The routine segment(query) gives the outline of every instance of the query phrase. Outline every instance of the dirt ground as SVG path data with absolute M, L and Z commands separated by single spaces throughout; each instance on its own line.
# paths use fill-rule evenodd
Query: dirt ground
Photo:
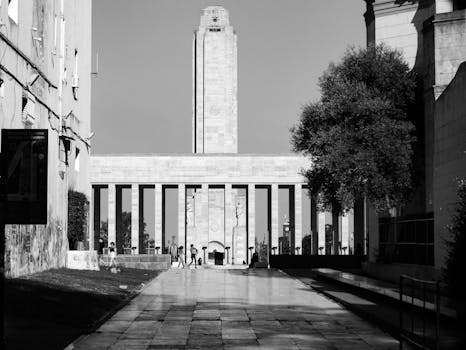
M 156 271 L 132 269 L 123 269 L 119 274 L 114 274 L 105 269 L 98 271 L 88 271 L 61 269 L 56 269 L 43 272 L 24 277 L 4 280 L 3 292 L 4 300 L 4 325 L 3 340 L 6 349 L 62 349 L 79 336 L 89 331 L 104 317 L 129 298 L 147 282 L 157 276 L 161 271 Z

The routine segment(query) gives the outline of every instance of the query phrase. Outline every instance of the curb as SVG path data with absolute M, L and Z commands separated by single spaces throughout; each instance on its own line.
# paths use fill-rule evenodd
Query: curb
M 95 332 L 101 326 L 121 309 L 125 306 L 133 299 L 137 296 L 144 290 L 145 290 L 150 283 L 158 278 L 162 275 L 162 273 L 168 270 L 164 270 L 153 279 L 146 284 L 142 287 L 132 292 L 127 296 L 119 303 L 110 310 L 99 319 L 93 323 L 90 327 L 85 330 L 83 334 L 78 337 L 65 347 L 64 350 L 70 350 L 74 349 L 77 345 L 91 334 Z

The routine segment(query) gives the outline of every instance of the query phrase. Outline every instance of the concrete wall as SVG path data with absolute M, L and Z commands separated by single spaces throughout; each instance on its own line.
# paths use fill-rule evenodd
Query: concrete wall
M 443 242 L 443 232 L 446 220 L 445 213 L 445 206 L 452 202 L 452 177 L 464 171 L 464 167 L 459 163 L 465 159 L 458 156 L 464 148 L 459 140 L 464 137 L 463 122 L 459 116 L 459 111 L 464 110 L 464 91 L 461 97 L 459 82 L 454 83 L 443 102 L 436 101 L 455 75 L 459 66 L 466 58 L 466 10 L 456 10 L 453 0 L 432 0 L 409 2 L 400 2 L 392 0 L 366 0 L 367 10 L 365 15 L 368 43 L 384 43 L 401 51 L 411 68 L 417 72 L 422 83 L 417 98 L 421 107 L 413 114 L 417 129 L 421 132 L 416 153 L 421 161 L 419 165 L 423 179 L 419 183 L 415 198 L 404 210 L 404 214 L 420 214 L 434 211 L 435 229 L 435 267 L 440 268 L 444 262 L 445 250 Z M 373 229 L 369 231 L 369 253 L 370 261 L 375 262 L 376 257 L 371 251 L 376 251 L 378 244 L 378 231 Z M 368 219 L 372 222 L 374 218 L 369 214 Z M 454 136 L 462 132 L 461 136 Z
M 466 178 L 466 61 L 459 68 L 454 78 L 438 99 L 435 106 L 435 128 L 434 183 L 434 191 L 435 239 L 435 265 L 439 268 L 443 266 L 447 253 L 444 241 L 451 239 L 446 226 L 451 223 L 451 219 L 457 199 L 458 178 Z
M 80 135 L 82 139 L 88 136 L 90 128 L 90 86 L 91 0 L 65 0 L 62 7 L 60 0 L 24 0 L 19 2 L 17 24 L 9 15 L 8 1 L 3 0 L 0 8 L 1 32 L 10 41 L 11 45 L 0 38 L 2 45 L 2 57 L 0 73 L 4 82 L 0 90 L 0 128 L 19 129 L 28 128 L 49 130 L 48 166 L 48 225 L 6 225 L 5 274 L 9 276 L 17 276 L 65 265 L 68 247 L 67 234 L 67 192 L 69 187 L 85 192 L 89 197 L 88 173 L 89 153 L 83 143 L 75 135 Z M 73 129 L 66 129 L 64 133 L 75 138 L 73 142 L 69 167 L 64 163 L 63 148 L 59 146 L 58 131 L 61 122 L 60 117 L 67 114 L 72 110 L 74 115 L 62 123 Z M 38 66 L 50 83 L 41 77 L 33 84 L 28 87 L 30 99 L 36 101 L 31 105 L 29 117 L 22 112 L 22 96 L 37 71 L 12 48 L 20 50 L 32 62 Z M 74 82 L 75 68 L 75 49 L 78 49 L 79 59 L 78 69 L 79 87 L 78 99 L 74 99 L 72 86 Z M 74 173 L 74 148 L 78 146 L 81 150 L 79 174 Z M 65 34 L 60 23 L 64 17 Z
M 285 184 L 304 183 L 305 179 L 301 174 L 301 169 L 311 167 L 311 161 L 305 157 L 294 155 L 256 155 L 240 154 L 194 155 L 188 154 L 186 155 L 95 155 L 91 157 L 90 175 L 92 184 L 102 184 L 115 183 L 126 184 L 130 183 L 149 184 L 159 183 L 168 184 L 199 184 L 203 183 L 214 184 L 223 184 L 227 183 L 240 184 L 263 184 L 280 183 Z

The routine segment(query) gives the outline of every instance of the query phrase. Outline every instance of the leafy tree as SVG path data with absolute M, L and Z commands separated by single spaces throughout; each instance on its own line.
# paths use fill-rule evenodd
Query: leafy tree
M 122 211 L 121 215 L 121 219 L 118 223 L 117 232 L 121 234 L 121 236 L 123 239 L 123 247 L 126 248 L 131 248 L 131 212 Z
M 444 271 L 444 276 L 450 291 L 453 296 L 465 299 L 466 289 L 466 281 L 464 278 L 464 268 L 466 265 L 466 203 L 466 178 L 460 181 L 458 189 L 458 201 L 455 213 L 452 218 L 452 222 L 448 229 L 453 239 L 448 243 L 449 247 L 448 257 L 446 263 L 446 267 Z
M 357 50 L 353 48 L 348 50 L 339 64 L 331 64 L 320 79 L 321 99 L 304 107 L 299 122 L 291 129 L 293 150 L 310 157 L 313 166 L 303 172 L 309 182 L 312 194 L 316 196 L 321 207 L 331 207 L 336 210 L 351 208 L 356 199 L 366 197 L 380 211 L 403 204 L 408 198 L 411 191 L 412 145 L 415 141 L 414 126 L 408 119 L 407 111 L 414 101 L 416 82 L 413 74 L 399 52 L 382 45 Z

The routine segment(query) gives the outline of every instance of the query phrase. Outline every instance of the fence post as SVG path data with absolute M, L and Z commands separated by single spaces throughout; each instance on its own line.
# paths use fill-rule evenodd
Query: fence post
M 438 350 L 439 348 L 439 336 L 440 316 L 440 283 L 438 280 L 436 283 L 436 331 L 435 348 Z
M 400 350 L 402 349 L 402 345 L 403 321 L 403 275 L 400 275 L 399 289 L 400 301 L 400 317 L 399 321 L 400 329 L 400 333 L 399 348 Z

